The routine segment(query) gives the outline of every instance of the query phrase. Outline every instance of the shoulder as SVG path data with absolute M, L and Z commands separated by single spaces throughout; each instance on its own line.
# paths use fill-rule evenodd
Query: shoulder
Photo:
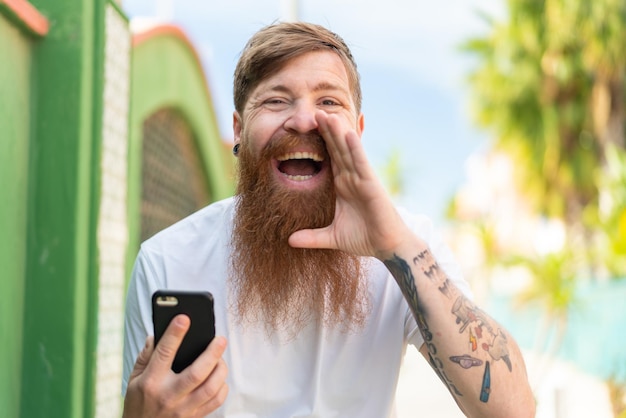
M 229 235 L 233 216 L 234 199 L 233 197 L 215 202 L 203 208 L 159 232 L 141 244 L 141 248 L 142 252 L 155 252 L 160 253 L 165 251 L 169 252 L 192 247 L 200 242 L 205 243 L 222 239 L 225 235 Z
M 467 296 L 471 297 L 472 293 L 467 282 L 464 280 L 462 270 L 444 237 L 441 231 L 429 217 L 423 214 L 418 214 L 412 213 L 402 207 L 398 207 L 397 210 L 409 228 L 423 240 L 426 242 L 437 262 L 450 278 Z
M 438 235 L 434 223 L 431 218 L 424 214 L 414 213 L 409 211 L 403 207 L 397 207 L 396 209 L 408 227 L 422 239 L 429 243 L 432 240 L 437 239 Z

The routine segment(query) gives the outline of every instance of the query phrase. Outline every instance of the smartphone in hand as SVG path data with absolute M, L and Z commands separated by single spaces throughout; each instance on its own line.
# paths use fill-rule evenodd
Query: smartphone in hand
M 179 314 L 186 314 L 191 320 L 190 327 L 179 348 L 172 365 L 172 371 L 179 373 L 192 363 L 206 348 L 215 336 L 215 320 L 212 294 L 208 292 L 190 291 L 158 290 L 152 296 L 152 307 L 155 347 L 173 318 Z

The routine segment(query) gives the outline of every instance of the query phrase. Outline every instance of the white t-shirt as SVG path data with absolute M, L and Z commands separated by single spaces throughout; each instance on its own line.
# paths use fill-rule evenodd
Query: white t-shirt
M 123 394 L 137 355 L 144 346 L 147 335 L 152 335 L 151 294 L 158 289 L 203 290 L 211 292 L 214 297 L 217 334 L 227 337 L 228 345 L 224 357 L 229 369 L 228 379 L 229 393 L 225 403 L 209 417 L 325 417 L 395 417 L 394 398 L 401 364 L 408 342 L 419 348 L 423 341 L 412 314 L 396 282 L 380 261 L 372 259 L 368 271 L 371 311 L 363 329 L 347 333 L 311 324 L 290 340 L 268 336 L 264 329 L 255 330 L 248 326 L 243 331 L 229 312 L 227 283 L 234 200 L 230 198 L 206 207 L 156 235 L 143 243 L 135 264 L 128 292 L 125 320 Z M 429 246 L 439 264 L 462 291 L 469 294 L 469 289 L 448 249 L 434 232 L 432 223 L 424 216 L 411 216 L 401 211 L 404 220 Z

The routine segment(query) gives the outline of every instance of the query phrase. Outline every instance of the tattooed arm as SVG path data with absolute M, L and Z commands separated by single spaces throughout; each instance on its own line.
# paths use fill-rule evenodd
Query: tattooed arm
M 462 294 L 448 278 L 425 245 L 416 238 L 415 247 L 403 252 L 395 253 L 384 261 L 399 285 L 415 317 L 424 341 L 420 351 L 429 362 L 465 414 L 470 417 L 534 417 L 535 406 L 532 394 L 528 386 L 525 366 L 518 347 L 506 330 Z
M 413 312 L 425 343 L 420 350 L 448 388 L 464 413 L 470 417 L 487 417 L 524 418 L 534 416 L 535 404 L 528 382 L 522 357 L 515 342 L 505 330 L 464 296 L 439 267 L 426 244 L 409 229 L 397 212 L 392 202 L 367 161 L 358 132 L 336 116 L 318 112 L 316 119 L 330 154 L 336 194 L 336 207 L 334 221 L 326 228 L 294 232 L 289 240 L 291 246 L 305 248 L 333 248 L 359 255 L 375 257 L 383 261 L 397 282 Z

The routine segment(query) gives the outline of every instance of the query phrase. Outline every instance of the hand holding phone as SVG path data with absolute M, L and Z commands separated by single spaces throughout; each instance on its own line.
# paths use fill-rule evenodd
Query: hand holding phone
M 191 320 L 190 327 L 179 348 L 172 365 L 172 371 L 179 373 L 192 363 L 206 348 L 215 336 L 215 323 L 212 294 L 208 292 L 176 291 L 171 290 L 157 290 L 152 297 L 153 321 L 155 342 L 156 346 L 170 322 L 177 314 L 186 314 Z
M 129 378 L 124 404 L 123 417 L 190 416 L 205 416 L 213 412 L 223 404 L 228 393 L 227 375 L 228 369 L 223 358 L 227 343 L 224 337 L 216 337 L 206 350 L 202 351 L 199 359 L 186 370 L 182 370 L 182 366 L 175 368 L 182 373 L 171 373 L 172 363 L 183 340 L 189 331 L 192 323 L 190 317 L 197 317 L 184 308 L 182 312 L 187 318 L 178 317 L 178 314 L 172 315 L 177 318 L 169 323 L 162 311 L 170 312 L 169 308 L 174 304 L 174 300 L 169 298 L 171 294 L 167 292 L 168 298 L 162 299 L 166 304 L 157 304 L 158 299 L 154 299 L 156 315 L 156 324 L 166 324 L 167 328 L 160 338 L 159 346 L 155 345 L 154 339 L 147 337 L 145 347 L 139 354 Z M 206 297 L 202 298 L 200 305 L 206 305 Z M 187 301 L 181 304 L 187 307 Z

